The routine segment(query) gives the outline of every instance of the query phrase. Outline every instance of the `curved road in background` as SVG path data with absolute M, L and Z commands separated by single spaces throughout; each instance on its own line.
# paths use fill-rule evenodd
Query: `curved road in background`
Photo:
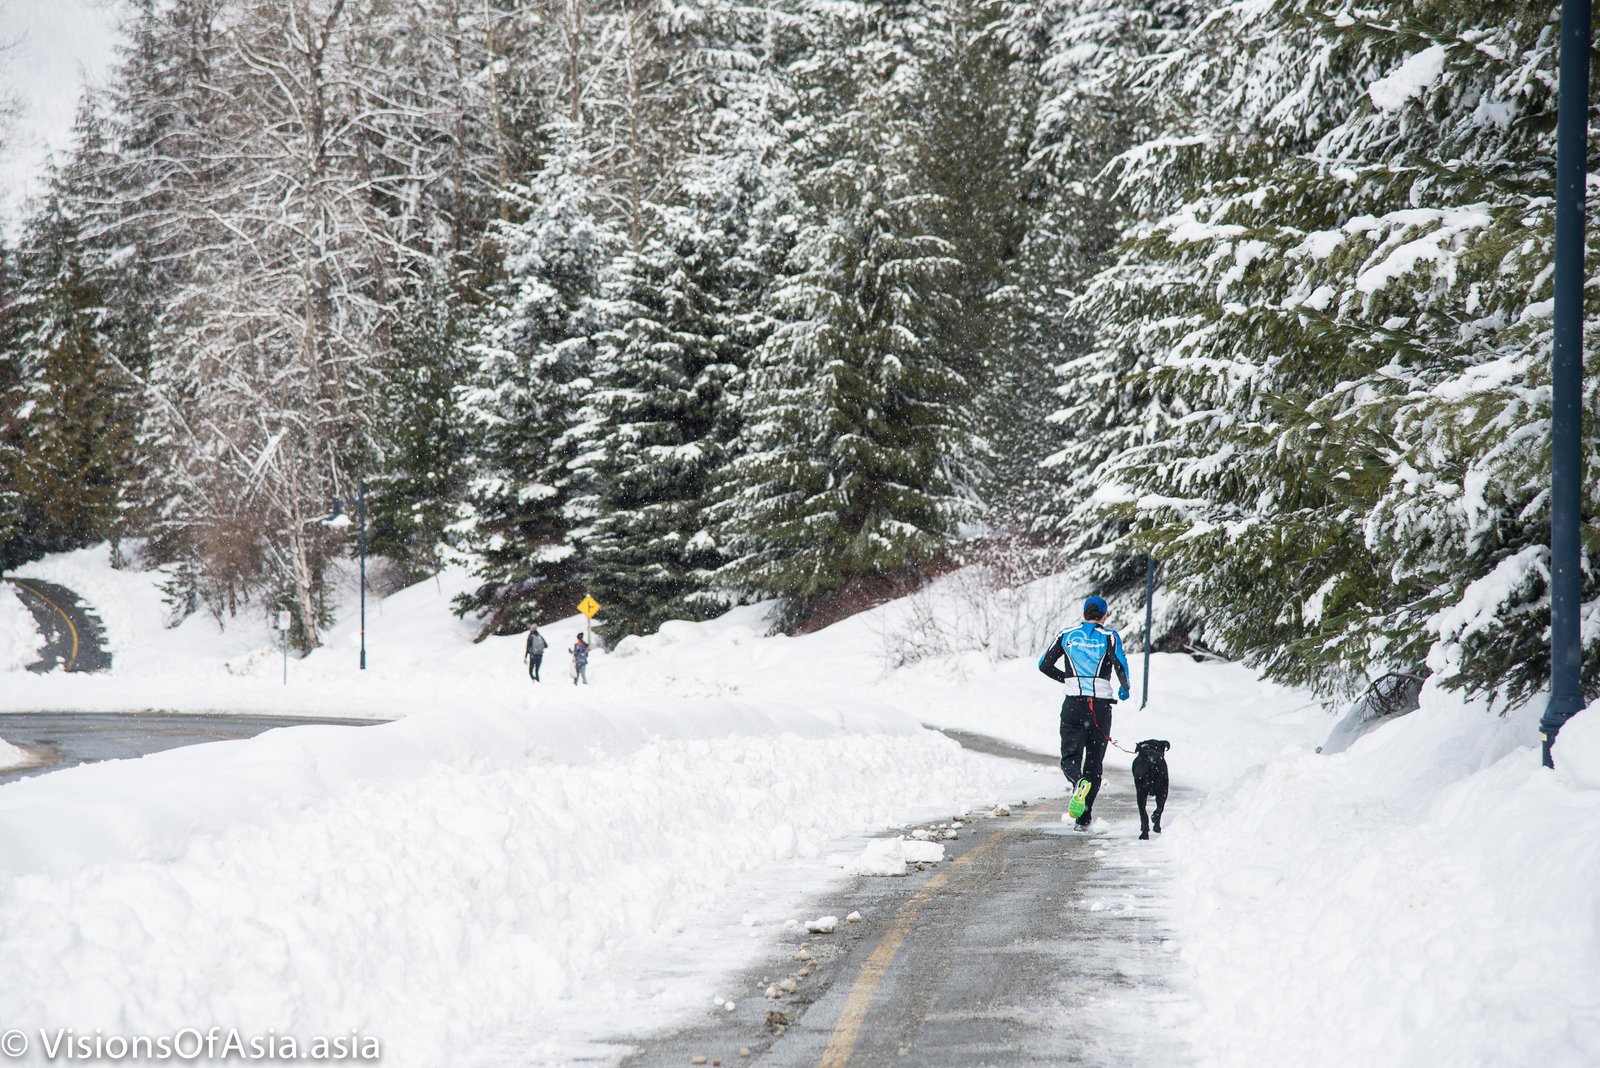
M 185 714 L 154 712 L 104 713 L 54 712 L 0 713 L 0 737 L 36 756 L 39 762 L 26 767 L 0 771 L 0 784 L 76 765 L 104 760 L 138 757 L 165 750 L 208 742 L 249 738 L 274 728 L 311 724 L 363 726 L 385 721 L 241 714 Z
M 95 672 L 109 670 L 113 660 L 106 649 L 103 624 L 71 590 L 56 584 L 35 579 L 6 578 L 31 612 L 47 642 L 39 660 L 28 667 L 30 671 L 43 674 L 58 668 L 66 672 Z
M 123 713 L 25 712 L 0 714 L 0 738 L 27 751 L 36 761 L 28 766 L 0 771 L 0 784 L 67 767 L 104 760 L 139 757 L 164 750 L 213 741 L 249 738 L 274 728 L 309 724 L 366 725 L 380 721 L 319 717 L 223 714 L 182 714 L 144 711 Z M 57 670 L 76 673 L 109 671 L 112 665 L 102 622 L 76 593 L 57 584 L 36 579 L 6 577 L 24 604 L 30 609 L 46 642 L 39 659 L 27 669 L 42 674 Z

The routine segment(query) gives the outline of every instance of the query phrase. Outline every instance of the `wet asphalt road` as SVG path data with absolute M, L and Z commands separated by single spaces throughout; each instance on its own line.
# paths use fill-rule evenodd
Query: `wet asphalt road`
M 727 986 L 737 992 L 735 1012 L 709 1009 L 703 1018 L 669 1034 L 618 1037 L 637 1051 L 622 1063 L 630 1068 L 687 1065 L 702 1055 L 708 1064 L 809 1068 L 977 1068 L 981 1066 L 1132 1065 L 1182 1066 L 1194 1060 L 1179 1036 L 1163 1026 L 1186 1005 L 1171 981 L 1174 945 L 1161 919 L 1169 886 L 1162 840 L 1140 841 L 1131 781 L 1124 770 L 1109 775 L 1089 834 L 1060 821 L 1066 798 L 1051 798 L 996 818 L 973 814 L 938 866 L 900 879 L 858 878 L 806 906 L 807 915 L 862 913 L 864 920 L 830 935 L 789 934 L 769 958 Z M 1195 797 L 1176 789 L 1168 803 L 1168 831 Z M 786 977 L 797 979 L 797 991 L 775 1000 L 764 997 L 765 987 Z M 1008 746 L 975 736 L 956 738 L 990 753 Z M 1030 762 L 1055 763 L 1055 756 L 1026 754 Z M 803 949 L 813 961 L 794 960 Z
M 0 737 L 37 755 L 43 761 L 36 766 L 0 772 L 0 784 L 80 764 L 103 760 L 143 756 L 151 753 L 206 742 L 247 738 L 275 728 L 308 724 L 369 725 L 375 721 L 330 718 L 221 714 L 212 715 L 151 712 L 127 713 L 87 713 L 27 712 L 0 714 Z
M 74 592 L 57 584 L 35 579 L 6 578 L 20 599 L 33 615 L 46 643 L 38 661 L 28 666 L 29 672 L 44 673 L 58 669 L 68 672 L 93 672 L 109 670 L 112 664 L 111 656 L 105 648 L 104 628 L 100 620 Z

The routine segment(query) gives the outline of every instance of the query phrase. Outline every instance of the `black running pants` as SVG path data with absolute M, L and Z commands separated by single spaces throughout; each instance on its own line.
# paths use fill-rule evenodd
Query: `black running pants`
M 1086 801 L 1086 816 L 1090 813 L 1101 786 L 1104 758 L 1108 744 L 1114 702 L 1106 699 L 1069 695 L 1064 700 L 1060 718 L 1061 767 L 1071 789 L 1081 778 L 1088 778 L 1092 785 Z

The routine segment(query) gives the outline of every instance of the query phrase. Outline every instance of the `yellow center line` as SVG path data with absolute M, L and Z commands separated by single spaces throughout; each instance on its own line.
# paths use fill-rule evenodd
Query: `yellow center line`
M 1041 805 L 1009 828 L 992 833 L 988 839 L 942 867 L 901 909 L 894 923 L 874 949 L 848 993 L 834 1030 L 818 1064 L 818 1068 L 845 1068 L 854 1050 L 877 989 L 923 908 L 960 869 L 985 854 L 1022 826 L 1041 817 L 1047 810 Z
M 71 638 L 71 651 L 63 667 L 63 672 L 72 672 L 79 649 L 79 638 L 75 627 L 69 615 L 57 604 L 50 598 L 38 590 L 17 579 L 13 578 L 7 580 L 34 596 L 54 610 L 63 619 Z

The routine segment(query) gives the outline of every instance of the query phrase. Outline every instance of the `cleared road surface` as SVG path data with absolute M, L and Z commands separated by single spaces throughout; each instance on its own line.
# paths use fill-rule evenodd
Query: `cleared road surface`
M 248 738 L 274 728 L 307 724 L 370 725 L 372 720 L 223 714 L 203 715 L 152 712 L 110 713 L 29 712 L 0 714 L 0 737 L 40 757 L 40 765 L 0 772 L 0 784 L 70 766 L 102 760 L 133 757 L 204 742 Z
M 698 1056 L 725 1066 L 754 1063 L 775 1068 L 888 1068 L 974 1068 L 978 1066 L 1141 1065 L 1179 1066 L 1193 1061 L 1182 1039 L 1165 1027 L 1186 1007 L 1171 983 L 1175 946 L 1160 919 L 1168 886 L 1162 840 L 1139 841 L 1130 780 L 1122 771 L 1111 773 L 1097 806 L 1097 831 L 1084 833 L 1061 821 L 1065 797 L 1044 800 L 999 817 L 973 816 L 938 866 L 901 878 L 860 878 L 806 907 L 808 915 L 863 913 L 863 923 L 841 926 L 835 935 L 786 935 L 771 957 L 728 986 L 738 1004 L 732 1014 L 710 1007 L 702 1019 L 670 1034 L 617 1037 L 639 1051 L 623 1063 L 631 1068 L 690 1065 Z M 798 989 L 775 1000 L 763 996 L 766 985 L 794 978 Z M 956 736 L 964 745 L 1004 754 L 1010 747 L 973 736 Z M 1172 823 L 1194 798 L 1175 790 L 1167 807 Z M 1006 753 L 1053 764 L 1053 755 Z
M 108 670 L 111 666 L 111 657 L 105 646 L 104 628 L 100 620 L 74 592 L 57 584 L 35 579 L 7 578 L 20 599 L 30 610 L 46 642 L 39 659 L 28 667 L 29 672 L 44 673 L 58 669 L 67 672 L 92 672 Z

